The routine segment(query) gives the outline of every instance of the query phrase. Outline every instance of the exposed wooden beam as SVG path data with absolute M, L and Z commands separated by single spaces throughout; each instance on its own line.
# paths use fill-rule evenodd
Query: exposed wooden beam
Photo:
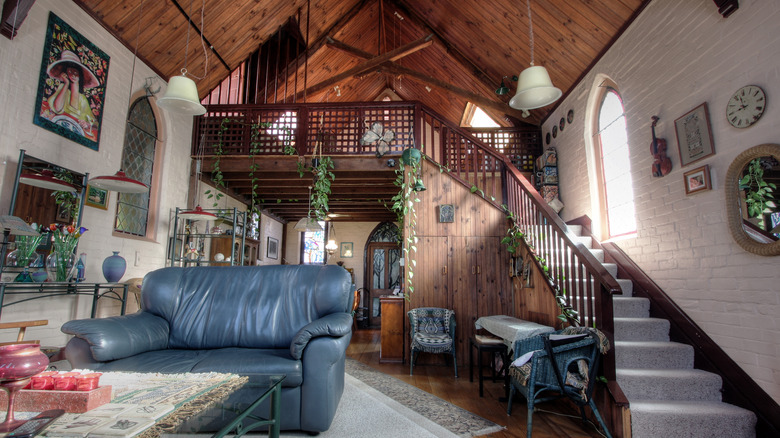
M 343 52 L 351 56 L 352 56 L 364 59 L 369 59 L 375 56 L 374 54 L 362 50 L 346 44 L 331 37 L 326 37 L 326 46 Z
M 453 93 L 465 98 L 481 107 L 488 108 L 505 113 L 522 120 L 522 112 L 514 109 L 503 103 L 495 101 L 430 76 L 402 66 L 394 63 L 386 63 L 381 66 L 381 70 L 398 75 L 403 75 L 415 78 L 427 84 Z
M 352 76 L 376 69 L 382 64 L 386 62 L 396 60 L 429 46 L 433 43 L 433 35 L 430 34 L 422 38 L 381 55 L 372 58 L 354 67 L 312 86 L 307 88 L 304 92 L 298 93 L 297 97 L 300 98 L 305 94 L 307 95 L 318 92 Z

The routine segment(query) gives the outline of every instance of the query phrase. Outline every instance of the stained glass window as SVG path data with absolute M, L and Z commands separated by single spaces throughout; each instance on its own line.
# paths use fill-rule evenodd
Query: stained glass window
M 325 221 L 320 221 L 319 223 L 322 228 L 322 230 L 314 232 L 304 232 L 302 262 L 305 264 L 325 264 L 325 246 L 326 238 L 324 228 L 325 230 Z
M 157 125 L 153 111 L 147 97 L 142 97 L 134 102 L 130 109 L 126 129 L 121 168 L 129 178 L 135 179 L 151 186 L 157 137 Z M 138 194 L 130 193 L 118 193 L 117 200 L 117 207 L 114 231 L 122 233 L 146 237 L 150 202 L 150 191 Z

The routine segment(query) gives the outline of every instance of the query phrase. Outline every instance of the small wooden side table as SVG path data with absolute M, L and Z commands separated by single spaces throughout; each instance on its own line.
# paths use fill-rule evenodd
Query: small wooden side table
M 380 363 L 403 363 L 404 357 L 404 315 L 403 308 L 404 300 L 403 296 L 388 296 L 380 296 L 381 315 L 380 346 Z
M 479 384 L 479 395 L 483 398 L 483 381 L 484 379 L 482 357 L 485 352 L 490 353 L 491 361 L 492 379 L 495 383 L 497 375 L 495 365 L 495 354 L 500 353 L 503 362 L 500 374 L 503 374 L 505 382 L 505 392 L 508 398 L 508 362 L 509 360 L 507 347 L 501 339 L 482 335 L 476 335 L 470 339 L 471 347 L 469 351 L 469 362 L 470 382 L 473 382 L 473 350 L 476 349 L 477 353 L 477 361 Z

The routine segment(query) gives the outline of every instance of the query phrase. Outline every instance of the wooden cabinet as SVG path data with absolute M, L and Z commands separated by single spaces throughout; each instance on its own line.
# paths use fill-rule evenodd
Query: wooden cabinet
M 255 266 L 259 257 L 260 243 L 258 240 L 246 237 L 245 241 L 243 262 L 245 266 Z
M 381 313 L 382 316 L 381 321 L 380 363 L 403 363 L 404 359 L 404 298 L 395 296 L 384 296 L 380 297 Z

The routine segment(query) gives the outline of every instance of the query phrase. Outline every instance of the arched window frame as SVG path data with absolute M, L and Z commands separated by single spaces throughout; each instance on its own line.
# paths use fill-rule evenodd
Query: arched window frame
M 599 236 L 603 240 L 614 238 L 632 236 L 636 234 L 636 211 L 633 193 L 633 183 L 623 183 L 621 187 L 631 187 L 630 199 L 632 221 L 626 229 L 615 231 L 614 227 L 610 227 L 610 207 L 602 152 L 604 148 L 600 127 L 600 119 L 602 108 L 608 96 L 612 93 L 619 99 L 623 110 L 622 117 L 627 124 L 625 108 L 618 86 L 613 80 L 601 77 L 597 81 L 594 105 L 590 106 L 591 110 L 592 150 L 591 150 L 593 170 L 590 177 L 595 179 L 596 186 L 594 207 L 597 211 L 594 220 L 594 227 L 598 227 Z M 626 176 L 631 182 L 630 159 L 630 146 L 626 140 L 625 149 L 620 150 L 626 154 Z
M 165 138 L 164 126 L 162 114 L 156 103 L 156 98 L 147 94 L 145 90 L 140 90 L 131 96 L 128 108 L 128 121 L 130 118 L 130 111 L 137 102 L 142 99 L 147 99 L 153 114 L 157 132 L 156 137 L 151 181 L 149 192 L 149 200 L 147 212 L 147 223 L 145 235 L 139 235 L 127 233 L 116 229 L 116 215 L 118 210 L 121 194 L 117 194 L 114 203 L 115 203 L 114 222 L 112 236 L 137 240 L 152 241 L 156 241 L 158 217 L 159 217 L 159 180 L 163 167 L 164 147 L 164 143 L 161 139 Z M 122 161 L 124 159 L 126 144 L 123 143 L 122 152 Z M 126 138 L 129 120 L 126 124 L 125 135 L 124 140 Z

